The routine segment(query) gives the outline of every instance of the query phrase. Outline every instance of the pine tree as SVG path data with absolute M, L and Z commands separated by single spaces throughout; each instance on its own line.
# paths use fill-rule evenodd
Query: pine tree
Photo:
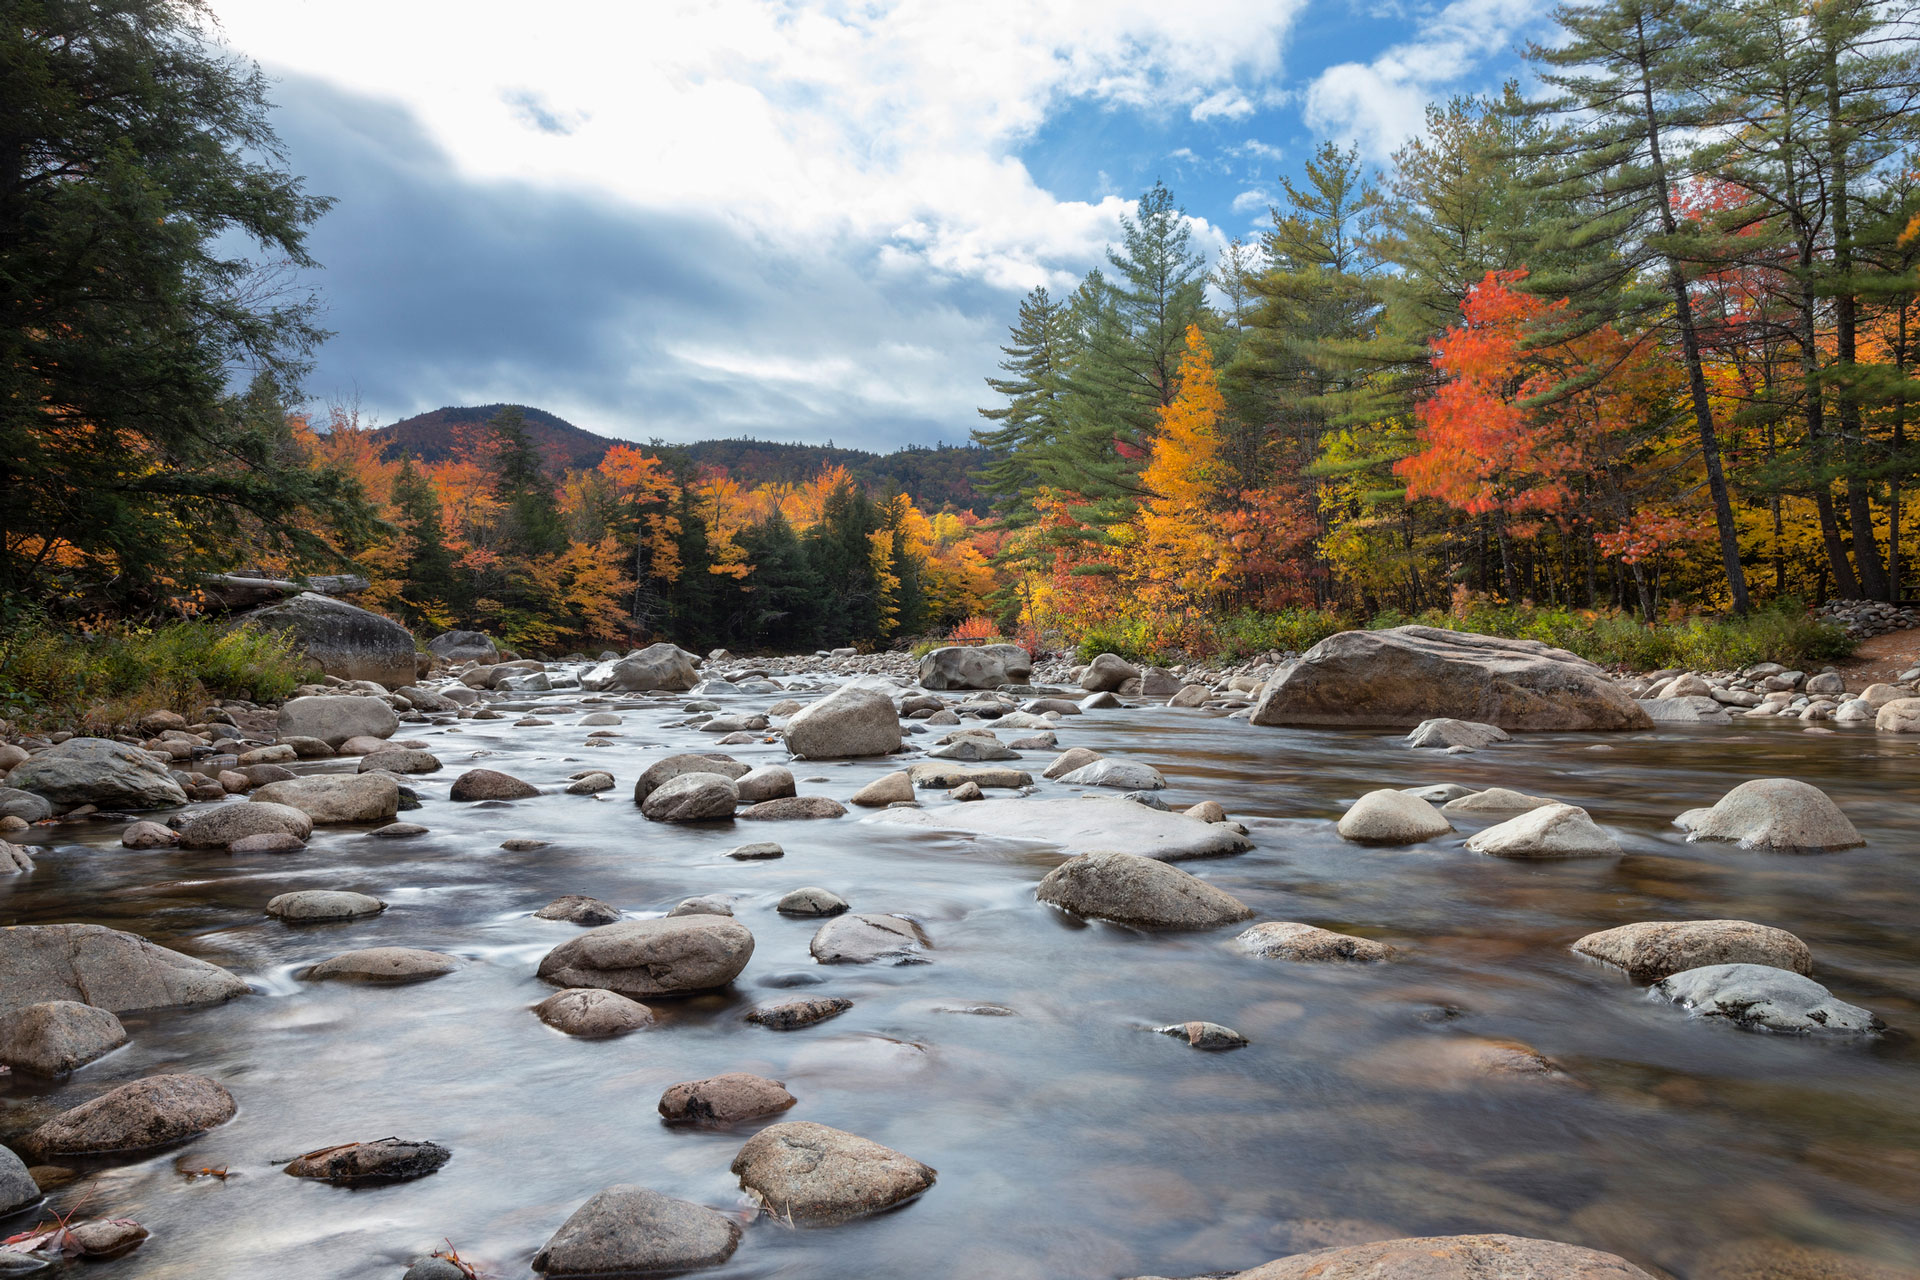
M 411 457 L 406 457 L 392 485 L 391 501 L 398 515 L 394 522 L 401 543 L 404 571 L 402 599 L 410 624 L 447 614 L 462 616 L 466 604 L 456 580 L 452 556 L 447 544 L 440 501 L 431 483 L 418 473 Z
M 507 505 L 507 534 L 510 545 L 526 556 L 554 554 L 566 548 L 566 532 L 553 493 L 553 484 L 544 471 L 541 453 L 527 432 L 524 410 L 518 405 L 505 405 L 489 423 L 494 445 L 493 464 L 496 496 Z
M 1069 358 L 1069 317 L 1066 305 L 1054 301 L 1044 287 L 1036 287 L 1023 298 L 1000 367 L 1009 377 L 986 379 L 993 393 L 1006 398 L 1007 404 L 977 411 L 998 427 L 973 431 L 974 441 L 992 451 L 988 464 L 972 476 L 976 489 L 995 498 L 995 512 L 1008 524 L 1024 524 L 1032 519 L 1030 497 L 1040 481 L 1032 466 L 1032 457 L 1057 443 L 1068 430 L 1065 399 Z

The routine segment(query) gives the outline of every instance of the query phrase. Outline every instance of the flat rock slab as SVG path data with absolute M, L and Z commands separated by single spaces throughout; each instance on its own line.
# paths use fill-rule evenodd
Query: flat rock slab
M 970 783 L 982 788 L 1018 788 L 1032 785 L 1032 776 L 1028 772 L 1003 766 L 983 766 L 944 762 L 928 761 L 912 765 L 906 773 L 913 786 L 925 789 L 951 790 Z
M 1253 910 L 1234 896 L 1186 872 L 1160 861 L 1132 854 L 1103 852 L 1071 858 L 1044 877 L 1034 894 L 1039 901 L 1083 916 L 1143 928 L 1166 929 L 1207 929 L 1251 918 Z
M 1340 1248 L 1324 1249 L 1280 1259 L 1238 1274 L 1235 1280 L 1653 1280 L 1649 1274 L 1617 1256 L 1577 1246 L 1502 1234 L 1400 1239 Z
M 791 1109 L 797 1101 L 781 1082 L 748 1073 L 727 1073 L 706 1079 L 675 1084 L 664 1092 L 658 1105 L 661 1116 L 670 1123 L 727 1125 Z
M 1069 786 L 1097 786 L 1130 791 L 1163 789 L 1167 783 L 1157 768 L 1140 762 L 1106 758 L 1100 758 L 1060 776 L 1059 781 Z
M 533 1259 L 533 1269 L 550 1277 L 675 1273 L 720 1265 L 734 1254 L 742 1229 L 730 1218 L 709 1208 L 633 1185 L 616 1185 L 599 1192 L 573 1213 Z
M 1225 827 L 1153 809 L 1119 798 L 996 798 L 933 809 L 887 809 L 867 821 L 1025 841 L 1075 852 L 1115 851 L 1168 861 L 1233 854 L 1253 848 L 1251 840 Z
M 48 1120 L 28 1136 L 24 1145 L 42 1160 L 69 1155 L 120 1153 L 147 1150 L 184 1140 L 229 1121 L 237 1108 L 225 1087 L 205 1076 L 167 1073 L 130 1082 Z
M 794 1225 L 825 1226 L 881 1212 L 912 1201 L 935 1183 L 937 1171 L 894 1150 L 856 1135 L 811 1122 L 785 1122 L 768 1127 L 747 1141 L 731 1164 L 744 1189 L 756 1196 L 769 1215 Z
M 433 1142 L 387 1138 L 369 1142 L 352 1142 L 309 1152 L 288 1163 L 284 1171 L 291 1176 L 320 1180 L 343 1186 L 379 1185 L 415 1179 L 435 1173 L 452 1158 L 452 1150 Z
M 1635 981 L 1653 982 L 1690 969 L 1729 964 L 1764 965 L 1806 975 L 1811 973 L 1811 952 L 1805 941 L 1784 930 L 1739 920 L 1702 920 L 1692 921 L 1634 923 L 1586 935 L 1572 945 L 1575 952 L 1621 968 Z
M 600 987 L 636 999 L 683 994 L 726 986 L 743 970 L 755 950 L 752 933 L 727 916 L 693 915 L 673 918 L 626 921 L 593 929 L 554 948 L 540 962 L 539 977 L 563 987 Z
M 384 911 L 387 904 L 375 897 L 357 892 L 321 890 L 303 890 L 278 895 L 268 901 L 266 909 L 268 915 L 290 922 L 333 921 L 376 915 Z
M 1886 1025 L 1868 1010 L 1835 999 L 1826 988 L 1804 975 L 1759 964 L 1718 964 L 1686 970 L 1655 982 L 1649 991 L 1682 1006 L 1696 1016 L 1724 1019 L 1743 1029 L 1802 1034 L 1821 1032 L 1878 1034 Z
M 1235 946 L 1245 953 L 1265 958 L 1304 962 L 1341 961 L 1374 962 L 1390 959 L 1396 952 L 1392 946 L 1372 940 L 1296 922 L 1263 922 L 1243 932 L 1233 940 Z
M 118 1013 L 219 1003 L 249 992 L 247 984 L 225 969 L 158 946 L 131 934 L 88 923 L 0 928 L 0 1011 L 51 1000 L 73 1000 Z
M 460 967 L 459 961 L 445 954 L 421 949 L 394 947 L 381 947 L 346 952 L 310 967 L 304 976 L 310 980 L 332 979 L 376 983 L 404 983 L 428 980 L 444 976 Z
M 400 799 L 398 783 L 391 776 L 381 773 L 362 774 L 312 774 L 269 784 L 256 790 L 250 798 L 255 802 L 267 802 L 290 806 L 307 814 L 315 824 L 383 823 L 392 819 L 398 811 Z
M 810 943 L 810 952 L 819 963 L 871 963 L 883 961 L 905 964 L 919 961 L 927 944 L 925 936 L 914 922 L 899 916 L 880 914 L 852 914 L 835 917 L 817 931 Z
M 60 1000 L 25 1006 L 0 1015 L 0 1063 L 43 1076 L 58 1076 L 72 1071 L 126 1043 L 129 1038 L 119 1019 L 112 1012 L 74 1001 Z

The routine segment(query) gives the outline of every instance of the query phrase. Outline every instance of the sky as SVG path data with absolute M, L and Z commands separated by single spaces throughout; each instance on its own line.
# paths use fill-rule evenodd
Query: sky
M 446 405 L 511 402 L 540 407 L 605 435 L 641 441 L 742 437 L 877 449 L 965 442 L 1021 295 L 1038 284 L 1063 294 L 1118 240 L 1120 218 L 1156 179 L 1171 187 L 1203 249 L 1257 234 L 1280 183 L 1325 138 L 1355 145 L 1375 165 L 1420 128 L 1426 104 L 1524 76 L 1523 45 L 1546 36 L 1547 6 L 1532 0 L 857 0 L 561 0 L 537 6 L 488 0 L 213 0 L 222 40 L 265 70 L 288 167 L 335 204 L 309 235 L 330 338 L 306 386 L 315 406 L 348 405 L 376 424 Z

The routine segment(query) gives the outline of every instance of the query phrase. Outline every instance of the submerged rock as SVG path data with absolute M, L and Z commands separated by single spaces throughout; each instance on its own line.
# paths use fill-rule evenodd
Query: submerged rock
M 460 967 L 459 961 L 449 955 L 427 950 L 398 947 L 378 947 L 345 952 L 310 967 L 303 975 L 309 980 L 335 979 L 373 983 L 405 983 L 429 980 L 449 974 Z
M 808 886 L 793 890 L 782 897 L 775 907 L 780 914 L 804 917 L 824 917 L 837 915 L 849 910 L 849 904 L 840 896 L 822 888 Z
M 1264 922 L 1250 928 L 1234 938 L 1234 945 L 1246 953 L 1266 958 L 1300 961 L 1342 961 L 1375 962 L 1390 959 L 1396 952 L 1392 946 L 1372 940 L 1296 922 Z
M 1448 798 L 1441 807 L 1444 814 L 1520 814 L 1554 805 L 1560 802 L 1499 787 L 1493 787 Z
M 747 1021 L 775 1030 L 790 1030 L 808 1027 L 835 1017 L 853 1007 L 853 1001 L 843 997 L 821 997 L 756 1008 L 747 1014 Z
M 1101 758 L 1060 776 L 1059 780 L 1065 785 L 1106 787 L 1123 790 L 1157 790 L 1166 787 L 1165 779 L 1156 768 L 1140 762 Z
M 1763 965 L 1805 975 L 1811 972 L 1811 953 L 1806 943 L 1788 931 L 1739 920 L 1700 920 L 1690 921 L 1634 923 L 1586 935 L 1572 945 L 1574 952 L 1617 966 L 1638 982 L 1652 982 L 1688 970 L 1726 964 Z
M 804 1121 L 774 1124 L 747 1141 L 731 1164 L 743 1188 L 755 1196 L 772 1218 L 796 1225 L 818 1226 L 835 1224 L 891 1209 L 923 1194 L 937 1180 L 935 1170 L 879 1143 L 819 1124 Z
M 1414 748 L 1445 749 L 1459 747 L 1475 749 L 1510 740 L 1510 735 L 1498 726 L 1472 721 L 1448 718 L 1437 718 L 1424 721 L 1408 734 L 1406 741 Z
M 453 1153 L 448 1148 L 429 1141 L 413 1141 L 390 1137 L 369 1142 L 352 1142 L 306 1153 L 286 1165 L 284 1171 L 291 1176 L 319 1180 L 343 1186 L 376 1185 L 417 1179 L 435 1173 L 450 1160 Z
M 1876 1034 L 1885 1028 L 1884 1022 L 1867 1010 L 1835 999 L 1826 988 L 1802 974 L 1758 964 L 1738 963 L 1710 965 L 1683 971 L 1655 982 L 1650 991 L 1683 1006 L 1696 1016 L 1722 1018 L 1744 1029 L 1803 1034 L 1822 1032 Z
M 303 890 L 274 896 L 266 905 L 266 914 L 290 922 L 342 920 L 379 914 L 386 909 L 386 903 L 375 897 L 355 892 L 323 890 Z
M 1037 900 L 1084 916 L 1145 928 L 1172 929 L 1209 929 L 1253 916 L 1252 909 L 1232 895 L 1184 871 L 1163 862 L 1133 854 L 1102 852 L 1072 858 L 1052 870 L 1034 891 Z
M 873 816 L 870 821 L 1039 842 L 1070 851 L 1114 851 L 1171 861 L 1237 853 L 1253 847 L 1251 840 L 1224 825 L 1207 823 L 1178 814 L 1157 811 L 1121 798 L 1034 798 L 998 798 L 962 805 L 947 805 L 932 809 L 890 808 Z
M 1153 1028 L 1157 1033 L 1186 1041 L 1191 1048 L 1206 1051 L 1228 1050 L 1246 1046 L 1249 1042 L 1247 1038 L 1233 1029 L 1214 1022 L 1197 1020 Z

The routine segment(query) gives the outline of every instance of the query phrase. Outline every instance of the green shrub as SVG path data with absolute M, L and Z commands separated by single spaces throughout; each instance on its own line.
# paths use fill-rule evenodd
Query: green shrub
M 35 617 L 17 621 L 0 640 L 0 716 L 34 727 L 104 730 L 131 724 L 147 711 L 166 708 L 194 717 L 208 702 L 230 697 L 269 703 L 282 700 L 310 677 L 311 664 L 285 634 L 226 628 L 206 620 L 179 621 L 148 627 L 121 624 L 92 633 L 75 632 Z

